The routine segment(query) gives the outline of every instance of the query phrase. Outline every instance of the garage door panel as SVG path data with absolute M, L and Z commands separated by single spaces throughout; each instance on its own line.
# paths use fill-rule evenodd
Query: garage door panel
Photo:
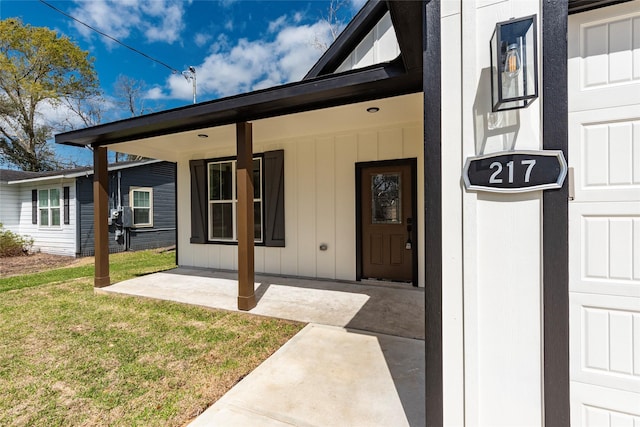
M 569 165 L 573 170 L 574 199 L 569 203 L 569 262 L 571 425 L 583 426 L 640 427 L 640 0 L 636 0 L 569 16 L 568 53 L 569 127 Z
M 590 294 L 572 293 L 570 310 L 571 362 L 571 380 L 633 392 L 640 393 L 640 368 L 638 364 L 640 349 L 640 335 L 637 331 L 640 326 L 640 298 L 616 297 Z
M 632 107 L 616 108 L 580 112 L 571 114 L 569 118 L 570 133 L 569 140 L 569 166 L 574 168 L 575 201 L 595 201 L 640 200 L 640 104 Z
M 570 214 L 569 233 L 572 238 L 569 255 L 570 259 L 570 291 L 636 297 L 640 298 L 640 236 L 640 203 L 634 202 L 602 203 L 591 202 L 587 203 L 570 203 Z
M 570 37 L 568 70 L 569 74 L 569 111 L 576 111 L 637 104 L 639 100 L 638 88 L 640 84 L 640 11 L 636 1 L 615 7 L 616 12 L 609 15 L 601 10 L 571 16 L 569 24 Z
M 640 427 L 640 399 L 637 394 L 576 382 L 571 382 L 571 393 L 574 403 L 571 408 L 572 426 L 622 427 Z

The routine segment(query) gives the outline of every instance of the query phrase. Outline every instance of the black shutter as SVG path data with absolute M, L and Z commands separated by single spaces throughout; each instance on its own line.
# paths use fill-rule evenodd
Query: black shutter
M 190 166 L 191 188 L 191 234 L 190 243 L 206 243 L 207 239 L 207 207 L 208 203 L 207 196 L 207 173 L 205 160 L 190 160 Z
M 265 205 L 265 219 L 264 223 L 265 227 L 265 245 L 273 247 L 285 247 L 285 241 L 284 182 L 284 150 L 277 150 L 264 153 L 264 169 L 265 191 L 264 201 Z
M 63 188 L 63 223 L 66 224 L 70 224 L 69 206 L 70 202 L 69 200 L 70 196 L 70 187 L 66 186 L 64 187 Z
M 32 190 L 32 224 L 37 224 L 38 208 L 37 210 L 38 197 L 38 193 L 36 189 Z

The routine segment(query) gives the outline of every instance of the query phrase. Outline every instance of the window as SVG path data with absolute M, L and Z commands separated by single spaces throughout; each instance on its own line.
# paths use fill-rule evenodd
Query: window
M 46 189 L 38 191 L 38 207 L 39 225 L 42 227 L 61 227 L 60 190 L 58 189 Z
M 130 205 L 132 209 L 133 225 L 135 227 L 153 227 L 153 190 L 150 188 L 132 188 L 130 192 Z
M 236 167 L 234 158 L 224 159 L 194 159 L 189 161 L 191 192 L 190 202 L 191 232 L 190 243 L 201 244 L 237 241 L 235 218 L 236 203 L 235 192 Z M 254 159 L 254 189 L 255 235 L 259 244 L 269 247 L 285 247 L 284 150 L 275 150 L 265 152 Z
M 208 163 L 208 200 L 209 240 L 220 241 L 237 241 L 237 226 L 236 221 L 237 199 L 236 170 L 236 160 L 222 160 Z M 254 237 L 256 242 L 262 242 L 262 211 L 262 158 L 254 158 L 253 163 L 254 203 Z

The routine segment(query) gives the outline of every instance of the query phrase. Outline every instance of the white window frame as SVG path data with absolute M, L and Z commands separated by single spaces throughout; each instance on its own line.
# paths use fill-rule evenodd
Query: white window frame
M 226 159 L 222 158 L 212 160 L 207 162 L 207 195 L 208 207 L 207 211 L 208 231 L 208 241 L 212 242 L 237 243 L 237 160 L 228 158 Z M 231 163 L 232 167 L 232 189 L 233 199 L 215 200 L 211 200 L 211 191 L 210 187 L 211 179 L 211 165 Z M 228 204 L 230 202 L 232 206 L 232 238 L 222 238 L 213 236 L 213 230 L 212 221 L 213 223 L 212 210 L 214 204 Z M 254 182 L 254 188 L 260 188 L 259 197 L 253 199 L 253 204 L 260 203 L 260 238 L 255 238 L 254 242 L 259 244 L 264 243 L 264 205 L 263 186 L 262 186 L 264 170 L 264 164 L 262 156 L 255 156 L 252 161 L 259 161 L 259 182 Z
M 131 187 L 129 197 L 129 205 L 131 209 L 131 216 L 132 226 L 135 228 L 153 227 L 153 188 L 149 187 Z M 149 207 L 138 207 L 134 206 L 134 200 L 135 202 L 134 193 L 137 192 L 144 192 L 149 194 Z M 149 209 L 149 222 L 145 223 L 135 223 L 135 211 L 140 209 Z
M 61 229 L 63 222 L 63 212 L 62 189 L 57 187 L 49 188 L 38 189 L 38 214 L 37 219 L 39 228 Z M 51 191 L 58 191 L 58 202 L 57 206 L 52 206 Z M 47 192 L 47 205 L 43 206 L 41 203 L 41 192 Z M 52 224 L 53 216 L 53 211 L 57 210 L 58 212 L 59 224 Z M 47 211 L 47 224 L 42 224 L 42 212 Z

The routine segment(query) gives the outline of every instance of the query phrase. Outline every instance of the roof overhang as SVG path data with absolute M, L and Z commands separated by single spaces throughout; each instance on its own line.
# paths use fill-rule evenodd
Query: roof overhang
M 393 62 L 333 75 L 329 75 L 203 103 L 64 133 L 55 136 L 56 143 L 78 146 L 101 146 L 207 128 L 315 110 L 365 101 L 390 97 L 422 91 L 422 72 L 407 72 L 400 61 Z
M 281 146 L 293 141 L 303 144 L 316 138 L 331 138 L 349 135 L 372 129 L 384 129 L 419 126 L 423 120 L 423 93 L 415 93 L 391 97 L 266 118 L 251 121 L 254 147 L 256 153 L 263 151 L 268 147 Z M 228 124 L 207 127 L 178 133 L 166 134 L 109 145 L 110 150 L 146 157 L 176 162 L 192 159 L 230 156 L 236 154 L 236 124 Z M 372 107 L 378 108 L 376 113 L 367 111 Z
M 7 184 L 11 185 L 16 184 L 40 182 L 61 180 L 62 179 L 72 179 L 92 175 L 94 173 L 93 169 L 88 169 L 81 171 L 75 171 L 70 173 L 66 173 L 62 170 L 60 174 L 31 178 L 9 181 Z M 115 171 L 161 162 L 161 160 L 150 159 L 137 162 L 122 164 L 113 164 L 108 167 L 108 171 Z

